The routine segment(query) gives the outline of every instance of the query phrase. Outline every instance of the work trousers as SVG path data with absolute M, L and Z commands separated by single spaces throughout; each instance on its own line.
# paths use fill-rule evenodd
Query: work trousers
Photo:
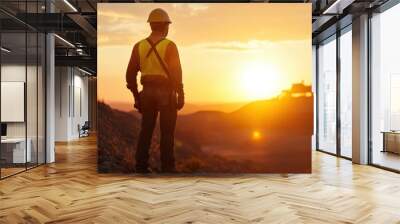
M 161 168 L 163 172 L 166 172 L 175 170 L 174 143 L 174 135 L 177 116 L 176 101 L 176 94 L 170 88 L 157 86 L 144 86 L 143 90 L 140 94 L 140 110 L 142 115 L 141 126 L 137 148 L 136 157 L 136 169 L 148 169 L 149 154 L 149 150 L 151 143 L 153 133 L 159 112 L 160 116 L 160 150 Z

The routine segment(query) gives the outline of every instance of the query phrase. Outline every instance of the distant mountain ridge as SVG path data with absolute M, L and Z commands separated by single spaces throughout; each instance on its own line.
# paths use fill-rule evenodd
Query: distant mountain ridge
M 223 103 L 210 103 L 208 104 L 204 103 L 198 104 L 188 102 L 190 103 L 186 103 L 183 109 L 179 111 L 179 115 L 180 114 L 184 115 L 194 113 L 200 111 L 220 111 L 228 113 L 236 110 L 246 104 L 246 102 Z M 108 105 L 115 109 L 117 109 L 126 112 L 130 112 L 130 111 L 134 110 L 133 105 L 133 101 L 131 102 L 107 102 Z
M 179 117 L 180 122 L 187 122 L 190 120 L 199 122 L 198 126 L 203 126 L 211 121 L 213 126 L 217 123 L 232 122 L 240 126 L 245 126 L 254 128 L 258 128 L 261 126 L 264 128 L 268 127 L 274 129 L 275 131 L 280 130 L 290 132 L 296 131 L 297 132 L 302 132 L 312 134 L 313 130 L 313 97 L 297 97 L 295 98 L 289 98 L 281 99 L 277 98 L 265 100 L 261 100 L 249 103 L 230 113 L 228 113 L 217 111 L 199 111 L 191 114 L 181 115 Z

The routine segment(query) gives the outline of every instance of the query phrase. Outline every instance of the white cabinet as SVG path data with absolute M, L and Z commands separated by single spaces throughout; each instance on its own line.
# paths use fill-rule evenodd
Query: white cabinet
M 2 147 L 6 147 L 8 151 L 9 150 L 12 151 L 12 163 L 16 163 L 16 164 L 20 163 L 31 162 L 32 160 L 32 152 L 31 154 L 32 143 L 31 139 L 27 138 L 26 143 L 24 138 L 8 138 L 6 139 L 2 139 L 1 141 Z M 25 149 L 25 144 L 27 143 L 26 152 Z

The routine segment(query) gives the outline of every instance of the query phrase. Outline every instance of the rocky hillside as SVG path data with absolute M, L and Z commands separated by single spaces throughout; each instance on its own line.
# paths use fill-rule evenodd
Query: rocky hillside
M 134 112 L 125 112 L 114 109 L 104 103 L 98 102 L 98 168 L 99 172 L 133 172 L 135 163 L 134 157 L 140 129 L 140 115 Z M 226 159 L 220 156 L 209 154 L 203 152 L 200 145 L 186 140 L 180 136 L 176 136 L 175 151 L 177 171 L 188 173 L 197 172 L 229 172 L 236 173 L 251 169 L 251 165 L 243 161 L 237 161 Z M 150 163 L 151 169 L 155 172 L 160 171 L 159 152 L 159 128 L 157 127 L 154 134 L 150 151 Z
M 202 111 L 187 115 L 180 115 L 177 122 L 175 151 L 177 167 L 180 172 L 212 172 L 235 173 L 251 172 L 255 173 L 266 172 L 311 172 L 311 139 L 313 123 L 313 104 L 312 97 L 278 98 L 250 103 L 231 113 L 227 113 L 215 111 Z M 135 163 L 134 158 L 140 127 L 140 114 L 133 112 L 125 112 L 114 109 L 100 101 L 98 108 L 99 118 L 99 172 L 132 172 Z M 152 170 L 158 171 L 160 166 L 159 159 L 159 131 L 158 126 L 155 131 L 150 152 L 150 162 Z M 251 138 L 254 131 L 259 132 L 260 137 L 256 139 Z

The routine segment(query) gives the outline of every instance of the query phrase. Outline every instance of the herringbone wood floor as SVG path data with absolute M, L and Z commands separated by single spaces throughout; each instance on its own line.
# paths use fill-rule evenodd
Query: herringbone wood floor
M 313 153 L 313 175 L 227 175 L 174 177 L 170 176 L 153 176 L 147 177 L 124 174 L 96 174 L 96 147 L 94 138 L 87 138 L 81 141 L 57 145 L 57 163 L 40 167 L 10 178 L 0 181 L 0 223 L 180 223 L 374 223 L 400 223 L 400 175 L 371 167 L 354 165 L 349 161 L 317 152 Z

